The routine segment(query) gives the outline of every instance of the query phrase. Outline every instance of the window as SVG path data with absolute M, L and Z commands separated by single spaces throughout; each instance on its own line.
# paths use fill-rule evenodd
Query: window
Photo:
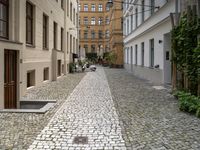
M 99 30 L 99 39 L 103 39 L 103 34 L 102 30 Z
M 129 27 L 129 19 L 127 19 L 127 36 L 130 32 L 129 31 L 130 28 Z
M 127 49 L 127 64 L 129 64 L 129 46 Z
M 72 3 L 70 3 L 70 19 L 72 22 Z
M 135 12 L 135 25 L 137 28 L 138 24 L 138 9 L 136 7 Z
M 91 20 L 91 25 L 95 25 L 96 24 L 96 20 L 95 17 L 92 17 Z
M 61 8 L 64 9 L 64 0 L 61 0 Z
M 131 14 L 131 22 L 130 20 L 131 24 L 131 31 L 133 31 L 133 14 Z
M 0 0 L 0 36 L 1 38 L 5 38 L 8 39 L 8 27 L 9 21 L 8 17 L 9 18 L 8 16 L 9 8 L 8 4 L 9 0 Z
M 103 5 L 101 4 L 99 4 L 98 11 L 101 11 L 102 13 L 103 9 Z
M 63 42 L 64 34 L 64 30 L 65 29 L 61 28 L 61 51 L 63 51 Z
M 79 11 L 81 11 L 81 5 L 80 3 L 78 9 L 79 7 Z
M 57 60 L 58 65 L 57 63 L 58 66 L 57 71 L 57 75 L 60 76 L 61 76 L 61 69 L 62 71 L 61 66 L 61 60 Z
M 33 45 L 33 20 L 34 22 L 33 17 L 33 5 L 28 2 L 26 4 L 26 43 L 29 44 Z
M 44 49 L 48 49 L 48 15 L 47 17 L 44 13 L 43 16 L 43 47 Z
M 150 12 L 151 16 L 154 12 L 155 10 L 155 0 L 150 0 L 151 11 Z
M 76 16 L 75 9 L 73 9 L 73 20 L 74 26 L 76 21 Z
M 131 46 L 130 50 L 130 54 L 131 64 L 133 64 L 133 47 Z
M 144 42 L 142 42 L 141 45 L 141 66 L 144 66 Z
M 103 18 L 101 17 L 99 17 L 98 24 L 101 25 L 103 24 Z
M 53 42 L 53 48 L 56 49 L 57 49 L 57 24 L 58 23 L 54 22 L 53 32 L 53 36 L 54 42 L 53 40 L 54 44 Z
M 87 39 L 88 39 L 88 31 L 86 29 L 84 32 L 84 38 Z
M 88 17 L 84 17 L 84 25 L 88 25 Z
M 110 22 L 109 17 L 106 17 L 106 24 L 108 25 Z
M 82 38 L 81 34 L 81 30 L 79 30 L 79 38 L 81 39 Z
M 146 1 L 142 0 L 142 22 L 144 22 L 145 13 L 145 9 L 144 4 L 145 6 L 145 2 Z
M 91 7 L 91 11 L 94 11 L 92 12 L 96 11 L 96 7 L 95 4 L 92 4 Z
M 79 26 L 81 23 L 81 17 L 79 17 Z
M 106 6 L 106 11 L 109 11 L 110 9 L 110 8 L 107 4 Z
M 75 44 L 76 46 L 75 41 L 75 37 L 73 37 L 73 52 L 75 52 Z
M 93 29 L 91 32 L 91 38 L 94 39 L 95 39 L 95 31 Z
M 30 70 L 32 71 L 28 71 L 27 74 L 27 88 L 34 86 L 35 86 L 35 70 Z
M 67 16 L 69 16 L 69 0 L 67 0 Z
M 72 51 L 72 35 L 70 35 L 70 54 Z
M 47 67 L 48 68 L 44 68 L 43 75 L 43 80 L 45 81 L 49 80 L 49 68 Z
M 69 32 L 67 32 L 67 55 L 69 52 Z
M 108 30 L 106 30 L 106 38 L 109 38 L 110 36 L 110 31 Z
M 137 59 L 138 51 L 138 47 L 139 46 L 135 45 L 135 65 L 137 65 Z
M 154 67 L 154 39 L 151 39 L 150 42 L 150 67 Z
M 78 12 L 77 14 L 76 12 L 76 26 L 78 26 L 79 22 Z
M 84 4 L 84 11 L 88 11 L 88 4 Z

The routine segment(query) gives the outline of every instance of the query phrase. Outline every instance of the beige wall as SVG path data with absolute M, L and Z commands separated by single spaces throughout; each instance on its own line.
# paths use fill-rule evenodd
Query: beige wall
M 19 101 L 22 96 L 26 93 L 27 89 L 27 72 L 31 70 L 35 70 L 35 86 L 43 85 L 43 72 L 44 68 L 49 67 L 49 76 L 50 82 L 53 78 L 53 72 L 57 72 L 57 68 L 53 69 L 52 70 L 53 58 L 57 64 L 57 60 L 61 60 L 63 65 L 67 66 L 70 61 L 70 53 L 67 53 L 67 49 L 70 45 L 67 45 L 67 37 L 67 32 L 72 35 L 76 39 L 78 39 L 77 34 L 77 29 L 75 24 L 69 19 L 70 15 L 70 11 L 67 17 L 67 0 L 64 0 L 64 9 L 61 8 L 61 0 L 55 1 L 57 0 L 30 0 L 28 1 L 34 5 L 34 45 L 30 47 L 31 46 L 26 45 L 26 0 L 9 0 L 10 7 L 9 12 L 9 40 L 0 39 L 0 75 L 0 109 L 4 107 L 4 49 L 17 50 L 18 52 L 18 88 L 19 86 L 17 93 Z M 43 13 L 49 17 L 48 36 L 48 44 L 49 42 L 48 50 L 43 50 Z M 57 24 L 57 47 L 56 54 L 54 57 L 53 48 L 53 24 L 54 20 Z M 64 30 L 63 47 L 63 52 L 61 52 L 61 26 Z M 72 3 L 76 13 L 77 13 L 77 1 L 69 0 L 69 5 L 72 1 Z M 74 28 L 74 30 L 70 30 L 70 28 Z M 68 70 L 66 67 L 64 71 Z M 57 75 L 56 77 L 54 78 L 57 79 Z

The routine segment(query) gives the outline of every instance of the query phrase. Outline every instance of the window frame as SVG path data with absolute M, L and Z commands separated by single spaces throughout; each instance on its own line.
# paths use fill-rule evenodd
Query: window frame
M 57 30 L 58 24 L 55 22 L 53 22 L 53 47 L 56 51 L 57 49 L 57 32 L 58 34 Z
M 6 36 L 0 36 L 0 38 L 7 39 L 9 39 L 9 0 L 5 1 L 4 0 L 0 0 L 0 4 L 1 4 L 6 7 L 6 15 L 7 15 L 5 19 L 7 20 L 3 20 L 3 19 L 4 18 L 0 19 L 0 23 L 1 21 L 6 23 Z
M 46 50 L 49 48 L 48 43 L 48 32 L 49 26 L 48 28 L 49 24 L 48 25 L 49 20 L 48 22 L 49 18 L 46 14 L 43 14 L 43 45 L 43 49 L 47 49 Z M 45 31 L 45 34 L 44 33 Z M 45 35 L 45 38 L 44 36 Z
M 88 4 L 84 4 L 84 9 L 83 9 L 85 12 L 89 11 Z M 87 6 L 87 7 L 86 8 L 86 6 Z
M 31 3 L 27 1 L 26 2 L 26 44 L 33 45 L 34 45 L 34 5 Z M 28 36 L 29 32 L 27 27 L 30 25 L 28 25 L 28 21 L 30 21 L 31 25 L 30 23 L 31 27 L 30 35 L 31 33 L 30 38 L 31 36 L 30 42 L 28 38 L 29 34 Z M 31 15 L 29 16 L 27 12 L 28 12 L 28 7 L 29 5 L 31 9 L 30 12 L 31 10 Z
M 98 7 L 98 11 L 101 12 L 103 11 L 103 4 L 99 4 Z M 100 8 L 100 6 L 101 6 L 101 7 Z
M 154 68 L 154 63 L 155 59 L 154 54 L 155 56 L 155 43 L 154 39 L 150 39 L 149 43 L 151 44 L 149 44 L 150 48 L 150 68 Z
M 95 4 L 91 4 L 91 11 L 94 12 L 96 11 L 96 5 Z M 93 6 L 94 6 L 94 7 L 93 8 Z

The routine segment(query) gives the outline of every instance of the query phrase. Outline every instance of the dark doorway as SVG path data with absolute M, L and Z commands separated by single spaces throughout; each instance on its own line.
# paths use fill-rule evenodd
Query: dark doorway
M 12 50 L 5 50 L 4 59 L 4 92 L 4 101 L 5 109 L 13 109 L 17 108 L 17 52 Z

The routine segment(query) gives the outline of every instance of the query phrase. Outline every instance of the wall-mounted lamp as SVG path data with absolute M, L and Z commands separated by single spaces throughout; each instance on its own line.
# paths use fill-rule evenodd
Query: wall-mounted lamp
M 160 66 L 158 64 L 153 67 L 157 69 L 160 67 Z
M 159 40 L 159 44 L 160 44 L 164 41 L 161 40 Z

